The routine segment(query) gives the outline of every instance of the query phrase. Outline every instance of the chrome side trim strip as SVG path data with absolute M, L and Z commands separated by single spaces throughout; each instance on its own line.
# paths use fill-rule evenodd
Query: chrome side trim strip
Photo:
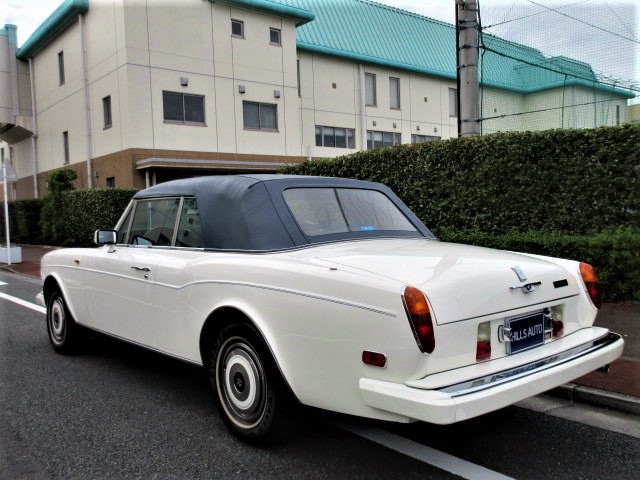
M 620 340 L 622 336 L 611 332 L 595 340 L 554 355 L 517 367 L 456 384 L 434 390 L 441 392 L 450 394 L 451 397 L 457 397 L 481 391 L 543 371 L 571 361 L 612 344 Z

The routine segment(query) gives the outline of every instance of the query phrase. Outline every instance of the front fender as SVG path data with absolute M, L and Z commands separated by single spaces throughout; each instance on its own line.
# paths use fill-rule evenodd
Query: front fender
M 45 273 L 42 303 L 45 308 L 48 301 L 48 297 L 52 289 L 57 287 L 65 300 L 67 307 L 73 318 L 78 323 L 83 323 L 82 320 L 86 311 L 83 282 L 78 282 L 70 280 L 55 270 Z M 49 282 L 56 283 L 50 287 L 48 285 Z

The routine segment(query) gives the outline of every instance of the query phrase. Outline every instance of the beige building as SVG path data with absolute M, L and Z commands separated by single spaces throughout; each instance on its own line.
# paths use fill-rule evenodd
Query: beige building
M 284 165 L 344 154 L 360 149 L 453 137 L 457 135 L 454 27 L 450 25 L 364 0 L 311 2 L 290 0 L 285 3 L 262 0 L 189 0 L 147 3 L 139 0 L 66 0 L 19 49 L 16 27 L 8 24 L 0 33 L 0 138 L 3 157 L 14 165 L 19 177 L 13 188 L 12 198 L 42 197 L 49 172 L 64 167 L 76 169 L 81 187 L 143 187 L 170 179 L 219 172 L 273 171 Z M 578 121 L 577 107 L 567 108 L 566 119 L 548 118 L 543 128 L 595 126 L 627 121 L 626 93 L 610 88 L 577 83 L 557 86 L 553 79 L 523 75 L 510 66 L 501 65 L 500 74 L 485 81 L 485 103 L 495 117 L 484 131 L 537 129 L 524 118 L 514 121 L 500 116 L 511 109 L 525 107 L 536 109 L 536 103 L 568 98 L 567 87 L 577 96 L 605 95 L 617 115 L 588 112 L 589 122 Z M 414 41 L 411 37 L 429 39 L 428 49 Z

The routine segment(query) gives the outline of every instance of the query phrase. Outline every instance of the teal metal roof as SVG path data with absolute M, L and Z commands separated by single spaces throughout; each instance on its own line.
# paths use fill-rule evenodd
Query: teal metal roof
M 310 21 L 314 20 L 315 16 L 311 11 L 297 6 L 285 3 L 274 2 L 267 0 L 207 0 L 211 3 L 218 3 L 271 14 L 292 18 L 298 21 L 296 25 L 302 25 Z
M 35 31 L 23 45 L 18 50 L 16 54 L 17 58 L 21 60 L 26 60 L 34 55 L 39 50 L 45 46 L 58 35 L 72 22 L 76 19 L 77 15 L 88 11 L 89 7 L 89 0 L 65 0 Z
M 276 2 L 309 10 L 315 14 L 315 20 L 297 28 L 297 49 L 346 58 L 351 60 L 432 75 L 447 79 L 456 79 L 456 35 L 454 25 L 367 0 L 270 0 Z M 589 65 L 566 57 L 546 58 L 540 50 L 484 34 L 483 40 L 487 48 L 482 57 L 482 84 L 519 93 L 528 93 L 571 85 L 578 85 L 599 90 L 633 99 L 634 93 L 599 83 Z
M 368 1 L 356 0 L 278 0 L 309 9 L 317 15 L 315 20 L 297 29 L 297 44 L 299 49 L 339 56 L 357 61 L 371 63 L 393 68 L 405 69 L 451 79 L 456 79 L 455 46 L 455 30 L 452 25 L 402 10 Z

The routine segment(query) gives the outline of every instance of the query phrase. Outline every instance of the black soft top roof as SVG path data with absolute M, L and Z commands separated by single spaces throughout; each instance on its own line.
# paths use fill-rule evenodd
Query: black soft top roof
M 205 248 L 227 250 L 271 251 L 299 247 L 313 243 L 354 238 L 354 234 L 334 235 L 329 238 L 309 239 L 301 231 L 284 201 L 282 192 L 289 188 L 312 187 L 336 187 L 374 190 L 382 192 L 398 207 L 416 228 L 418 232 L 406 232 L 400 236 L 416 236 L 434 238 L 429 231 L 388 187 L 378 183 L 340 178 L 257 174 L 246 175 L 207 176 L 167 182 L 142 190 L 134 195 L 134 199 L 153 198 L 171 196 L 188 196 L 196 198 L 201 218 Z M 388 236 L 385 232 L 358 232 L 357 238 Z

